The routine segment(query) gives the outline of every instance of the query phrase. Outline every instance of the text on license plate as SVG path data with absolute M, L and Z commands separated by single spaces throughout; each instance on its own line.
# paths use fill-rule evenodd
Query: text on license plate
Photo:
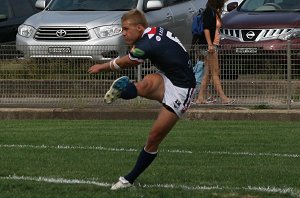
M 236 53 L 257 53 L 257 48 L 236 48 Z
M 69 47 L 49 47 L 48 50 L 49 53 L 71 53 L 71 48 Z

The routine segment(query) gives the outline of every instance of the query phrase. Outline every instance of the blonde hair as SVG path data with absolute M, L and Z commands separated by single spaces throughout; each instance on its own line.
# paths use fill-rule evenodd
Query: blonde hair
M 132 22 L 133 24 L 137 25 L 139 24 L 146 28 L 148 25 L 148 23 L 144 14 L 142 11 L 135 9 L 133 9 L 129 11 L 125 13 L 124 13 L 121 19 L 122 22 L 126 20 L 128 20 Z

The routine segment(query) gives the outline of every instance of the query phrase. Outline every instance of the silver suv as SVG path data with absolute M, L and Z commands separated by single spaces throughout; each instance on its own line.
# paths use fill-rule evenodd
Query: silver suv
M 183 44 L 190 44 L 192 39 L 191 30 L 192 17 L 197 13 L 199 9 L 205 6 L 206 0 L 109 0 L 52 0 L 48 5 L 46 0 L 37 0 L 36 7 L 44 10 L 28 18 L 23 24 L 19 26 L 16 41 L 17 49 L 23 53 L 26 58 L 49 57 L 87 58 L 95 60 L 103 60 L 112 58 L 121 55 L 126 52 L 128 48 L 124 43 L 121 32 L 121 17 L 124 12 L 134 8 L 144 11 L 147 19 L 151 26 L 162 26 L 170 30 L 180 39 Z

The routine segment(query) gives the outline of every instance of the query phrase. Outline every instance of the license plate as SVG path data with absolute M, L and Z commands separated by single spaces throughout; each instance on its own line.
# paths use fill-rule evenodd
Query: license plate
M 71 48 L 69 47 L 49 47 L 48 50 L 48 52 L 54 54 L 52 53 L 58 54 L 62 54 L 71 53 Z
M 257 53 L 257 48 L 236 48 L 236 53 Z

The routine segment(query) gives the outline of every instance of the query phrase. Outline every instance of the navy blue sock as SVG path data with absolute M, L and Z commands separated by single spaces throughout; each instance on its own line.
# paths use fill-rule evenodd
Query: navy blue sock
M 127 86 L 125 90 L 121 92 L 121 96 L 120 96 L 121 98 L 126 100 L 136 98 L 137 96 L 137 90 L 135 85 L 133 84 L 135 83 L 130 82 Z
M 144 148 L 143 148 L 138 158 L 134 168 L 129 174 L 124 177 L 124 178 L 132 184 L 133 184 L 137 177 L 150 165 L 157 155 L 157 153 L 152 154 L 145 151 Z

